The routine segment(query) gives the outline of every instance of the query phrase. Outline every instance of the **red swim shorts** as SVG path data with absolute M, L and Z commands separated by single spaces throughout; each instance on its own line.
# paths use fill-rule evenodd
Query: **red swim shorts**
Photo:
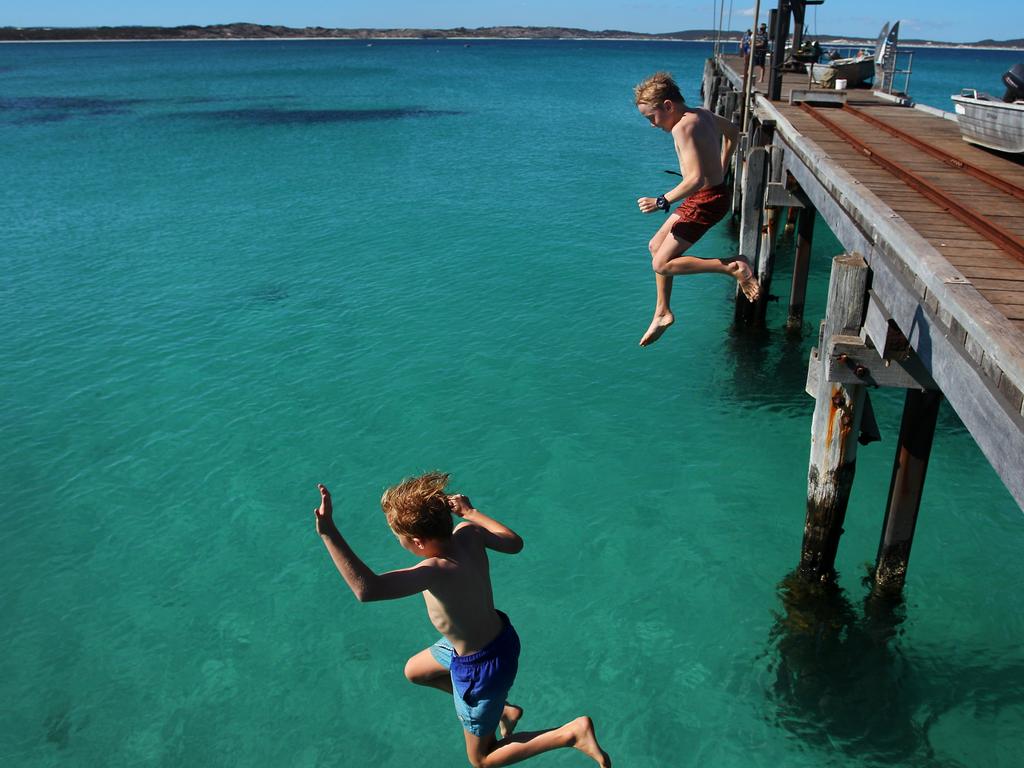
M 686 199 L 673 213 L 680 218 L 671 228 L 672 234 L 679 240 L 695 243 L 713 226 L 717 223 L 731 210 L 731 191 L 726 183 L 717 186 L 701 189 Z

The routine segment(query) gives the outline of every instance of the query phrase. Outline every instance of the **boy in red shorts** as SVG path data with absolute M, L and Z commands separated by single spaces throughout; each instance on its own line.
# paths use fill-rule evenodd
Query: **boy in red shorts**
M 673 323 L 675 318 L 670 308 L 672 281 L 675 275 L 714 272 L 726 274 L 734 278 L 749 301 L 754 302 L 759 294 L 759 283 L 743 256 L 725 259 L 696 257 L 685 254 L 697 240 L 728 213 L 731 206 L 731 191 L 724 182 L 725 172 L 738 136 L 738 130 L 731 122 L 704 109 L 688 107 L 670 73 L 657 72 L 634 87 L 635 104 L 640 112 L 652 125 L 672 135 L 683 181 L 659 197 L 640 197 L 637 202 L 640 210 L 645 214 L 660 210 L 667 212 L 674 203 L 683 202 L 667 219 L 649 243 L 657 289 L 657 299 L 653 320 L 640 341 L 640 346 L 652 345 Z

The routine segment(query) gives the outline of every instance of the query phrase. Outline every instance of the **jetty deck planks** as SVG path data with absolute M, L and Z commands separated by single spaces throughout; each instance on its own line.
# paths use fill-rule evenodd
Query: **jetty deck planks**
M 834 92 L 817 101 L 805 74 L 784 74 L 781 100 L 771 101 L 764 96 L 767 84 L 755 85 L 752 113 L 755 122 L 771 126 L 772 144 L 783 151 L 783 168 L 849 253 L 862 253 L 872 272 L 872 291 L 883 303 L 1019 504 L 1024 506 L 1024 362 L 1024 262 L 1011 244 L 983 232 L 987 225 L 1024 244 L 1024 199 L 966 172 L 836 104 Z M 898 104 L 867 89 L 846 91 L 846 103 L 863 113 L 1010 184 L 1024 188 L 1024 165 L 962 141 L 956 121 Z M 956 205 L 981 214 L 990 224 L 969 225 L 858 147 L 789 98 L 794 90 L 825 119 L 860 143 L 952 198 Z M 741 57 L 721 54 L 713 71 L 715 88 L 742 90 Z

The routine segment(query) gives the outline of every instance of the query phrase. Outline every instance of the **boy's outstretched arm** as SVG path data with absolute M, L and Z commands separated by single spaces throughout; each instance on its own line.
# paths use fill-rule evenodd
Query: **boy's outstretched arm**
M 376 574 L 356 555 L 339 532 L 333 520 L 333 507 L 330 493 L 324 485 L 318 484 L 322 503 L 314 510 L 316 528 L 336 567 L 358 600 L 364 602 L 399 598 L 418 593 L 430 588 L 437 574 L 437 567 L 431 559 L 411 568 Z
M 523 547 L 523 541 L 515 532 L 500 522 L 485 515 L 473 507 L 467 496 L 460 494 L 447 496 L 448 503 L 453 513 L 481 529 L 484 535 L 485 546 L 496 551 L 509 554 L 515 554 L 521 551 Z

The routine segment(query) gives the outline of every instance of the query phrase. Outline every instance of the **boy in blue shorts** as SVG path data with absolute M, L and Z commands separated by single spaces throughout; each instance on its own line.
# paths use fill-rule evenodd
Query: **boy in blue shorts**
M 445 495 L 448 474 L 431 473 L 404 481 L 384 492 L 380 502 L 388 523 L 403 548 L 423 559 L 413 567 L 377 574 L 367 567 L 348 545 L 334 523 L 331 497 L 326 487 L 318 484 L 322 503 L 314 510 L 317 531 L 342 577 L 360 602 L 402 598 L 422 592 L 430 620 L 443 638 L 407 660 L 404 673 L 411 682 L 445 691 L 454 697 L 456 711 L 463 725 L 468 759 L 475 768 L 508 765 L 560 747 L 575 747 L 604 768 L 611 767 L 611 760 L 597 742 L 592 721 L 584 715 L 556 729 L 514 734 L 522 709 L 505 701 L 518 671 L 519 638 L 507 616 L 494 608 L 486 549 L 513 555 L 522 550 L 522 539 L 508 527 L 476 510 L 465 495 Z M 463 519 L 453 528 L 452 514 Z

